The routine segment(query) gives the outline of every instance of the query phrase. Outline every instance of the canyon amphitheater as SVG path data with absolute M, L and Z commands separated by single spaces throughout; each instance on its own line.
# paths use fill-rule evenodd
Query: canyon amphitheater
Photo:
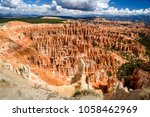
M 125 81 L 117 79 L 117 74 L 119 67 L 130 60 L 120 55 L 124 53 L 139 59 L 146 63 L 148 68 L 150 69 L 149 56 L 145 54 L 147 50 L 145 46 L 138 42 L 138 38 L 142 36 L 150 38 L 150 28 L 143 23 L 115 21 L 110 21 L 99 18 L 94 19 L 67 20 L 64 24 L 31 24 L 17 21 L 13 22 L 9 22 L 0 27 L 0 99 L 142 99 L 150 99 L 150 72 L 139 69 L 135 69 L 133 74 L 128 79 L 129 84 L 134 84 L 134 88 L 127 87 L 124 82 Z

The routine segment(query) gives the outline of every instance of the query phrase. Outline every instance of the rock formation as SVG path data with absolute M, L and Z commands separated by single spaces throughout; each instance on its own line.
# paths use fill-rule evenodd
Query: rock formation
M 121 22 L 109 21 L 102 19 L 95 19 L 93 20 L 89 20 L 69 21 L 65 24 L 29 24 L 25 23 L 13 24 L 14 22 L 8 24 L 4 26 L 2 30 L 0 30 L 0 56 L 3 61 L 8 60 L 11 65 L 7 64 L 3 65 L 11 70 L 15 71 L 16 73 L 21 75 L 25 78 L 31 78 L 31 73 L 33 73 L 43 80 L 49 84 L 56 85 L 69 84 L 71 80 L 71 84 L 80 81 L 82 89 L 88 89 L 89 86 L 101 89 L 106 93 L 111 91 L 114 84 L 117 82 L 116 77 L 116 73 L 119 66 L 126 61 L 121 57 L 120 53 L 125 52 L 133 55 L 137 57 L 142 57 L 145 59 L 145 54 L 146 50 L 144 46 L 139 43 L 136 39 L 142 34 L 143 35 L 150 36 L 150 30 L 140 23 L 126 22 Z M 22 65 L 17 65 L 22 62 Z
M 30 79 L 31 77 L 31 73 L 29 65 L 25 65 L 21 64 L 22 65 L 15 67 L 17 66 L 12 66 L 12 64 L 5 62 L 0 59 L 0 69 L 6 69 L 10 71 L 20 75 L 24 78 Z
M 21 66 L 15 69 L 15 71 L 19 72 L 17 73 L 19 74 L 25 78 L 31 78 L 31 73 L 29 65 L 21 65 Z
M 85 90 L 89 90 L 89 85 L 86 79 L 86 75 L 85 70 L 86 66 L 85 63 L 82 58 L 79 60 L 78 67 L 78 71 L 75 75 L 71 80 L 71 84 L 78 83 L 76 85 L 81 88 L 78 90 L 83 90 L 81 91 Z
M 144 71 L 141 69 L 136 69 L 133 71 L 133 75 L 129 76 L 126 81 L 125 84 L 127 86 L 132 89 L 140 89 L 145 87 L 149 87 L 150 85 L 150 72 L 146 71 Z

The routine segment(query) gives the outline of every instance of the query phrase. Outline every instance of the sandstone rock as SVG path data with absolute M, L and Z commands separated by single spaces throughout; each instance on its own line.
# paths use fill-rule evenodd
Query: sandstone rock
M 13 66 L 9 63 L 7 63 L 3 62 L 3 68 L 8 69 L 8 70 L 13 71 Z
M 4 68 L 5 69 L 9 69 L 7 70 L 13 71 L 13 66 L 9 63 L 3 62 L 0 58 L 0 69 Z
M 34 73 L 40 77 L 46 82 L 52 82 L 49 84 L 58 84 L 54 81 L 66 83 L 70 82 L 70 78 L 74 77 L 72 80 L 72 84 L 81 81 L 81 84 L 85 84 L 82 88 L 87 90 L 87 84 L 86 79 L 88 79 L 90 85 L 95 83 L 99 88 L 99 84 L 109 91 L 113 86 L 113 82 L 116 78 L 116 73 L 118 66 L 122 64 L 123 59 L 117 59 L 116 55 L 123 51 L 128 53 L 132 53 L 137 56 L 145 54 L 145 47 L 138 43 L 136 39 L 141 33 L 145 36 L 150 36 L 150 30 L 142 24 L 136 22 L 136 28 L 133 22 L 121 22 L 109 21 L 101 19 L 88 20 L 70 21 L 65 24 L 56 24 L 52 25 L 46 24 L 29 24 L 18 22 L 17 23 L 13 22 L 9 23 L 5 26 L 7 28 L 0 31 L 0 47 L 3 52 L 3 56 L 7 59 L 18 61 L 23 64 L 27 64 L 33 68 Z M 18 68 L 14 68 L 14 71 L 19 74 L 26 78 L 30 78 L 30 68 L 25 65 Z M 106 76 L 108 71 L 112 71 L 112 80 L 108 80 L 108 76 Z M 105 70 L 103 74 L 99 73 L 101 69 Z M 79 63 L 82 63 L 77 66 L 79 58 L 82 58 Z M 121 64 L 115 64 L 118 60 Z M 141 80 L 138 80 L 138 81 L 140 85 Z M 114 52 L 116 54 L 110 54 Z M 114 91 L 116 90 L 114 87 Z
M 20 74 L 25 78 L 29 78 L 27 79 L 31 78 L 31 73 L 29 65 L 23 65 L 19 68 Z
M 0 71 L 2 68 L 2 61 L 0 57 Z
M 87 84 L 86 80 L 85 67 L 85 61 L 84 63 L 83 59 L 80 59 L 78 67 L 79 72 L 78 70 L 79 74 L 81 74 L 81 79 L 80 77 L 81 83 L 81 89 L 84 90 L 89 90 L 89 84 Z
M 132 88 L 133 89 L 140 89 L 144 87 L 150 86 L 150 73 L 142 70 L 143 69 L 136 69 L 133 71 L 133 75 L 128 78 L 126 82 L 128 87 Z
M 81 87 L 78 89 L 83 90 L 89 90 L 89 84 L 87 84 L 86 80 L 85 67 L 85 63 L 82 58 L 79 60 L 78 67 L 78 71 L 76 75 L 74 75 L 76 76 L 72 78 L 71 83 L 72 84 L 76 83 L 79 84 L 76 82 L 80 82 L 78 87 Z
M 150 88 L 145 88 L 143 89 L 138 89 L 127 92 L 124 91 L 126 90 L 119 90 L 115 93 L 110 96 L 110 95 L 105 97 L 105 99 L 114 100 L 149 100 L 150 98 Z
M 80 22 L 73 22 L 68 24 L 62 25 L 57 25 L 52 27 L 47 25 L 42 27 L 43 26 L 28 28 L 26 28 L 22 31 L 27 38 L 33 41 L 29 46 L 40 54 L 40 56 L 32 55 L 34 56 L 28 56 L 28 60 L 32 63 L 36 64 L 37 65 L 41 68 L 52 69 L 55 73 L 62 74 L 62 73 L 68 76 L 69 77 L 71 77 L 76 74 L 77 70 L 76 63 L 77 65 L 77 60 L 82 56 L 84 59 L 87 65 L 85 69 L 86 69 L 86 75 L 88 76 L 94 72 L 96 73 L 92 76 L 94 77 L 98 74 L 97 70 L 101 68 L 99 67 L 104 67 L 106 68 L 106 70 L 109 65 L 113 73 L 115 71 L 117 67 L 115 63 L 116 61 L 114 57 L 109 54 L 108 54 L 101 48 L 106 47 L 114 49 L 121 51 L 128 51 L 126 52 L 134 51 L 134 53 L 138 55 L 138 53 L 145 53 L 144 48 L 133 40 L 133 39 L 125 35 L 131 35 L 129 34 L 131 33 L 124 30 L 120 30 L 122 31 L 115 29 L 115 30 L 108 27 L 103 29 L 103 28 L 98 29 L 100 30 L 95 30 L 97 27 L 94 25 L 82 25 L 82 21 Z M 104 23 L 105 25 L 105 21 L 99 21 L 103 24 Z M 119 25 L 122 24 L 124 22 L 119 22 L 118 26 Z M 109 23 L 113 25 L 115 24 L 111 22 L 110 22 Z M 121 32 L 122 34 L 117 35 L 119 34 L 116 33 Z M 90 61 L 96 62 L 94 63 L 96 64 L 91 63 Z M 102 24 L 101 27 L 105 27 Z M 129 25 L 130 25 L 131 21 L 129 24 L 127 23 Z M 98 21 L 97 19 L 96 22 Z

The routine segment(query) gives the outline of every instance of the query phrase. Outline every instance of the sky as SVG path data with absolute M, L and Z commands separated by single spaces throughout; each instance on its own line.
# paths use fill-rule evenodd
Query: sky
M 62 16 L 69 16 L 88 15 L 150 15 L 150 0 L 0 0 L 0 14 L 5 15 L 43 15 Z

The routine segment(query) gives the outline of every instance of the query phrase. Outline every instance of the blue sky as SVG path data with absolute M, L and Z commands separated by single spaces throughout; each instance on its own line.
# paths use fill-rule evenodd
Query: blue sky
M 31 4 L 36 4 L 40 5 L 44 4 L 51 3 L 52 0 L 22 0 L 26 3 Z
M 8 15 L 6 14 L 31 15 L 88 15 L 95 14 L 99 15 L 103 14 L 120 15 L 139 15 L 143 14 L 146 15 L 150 15 L 150 0 L 0 0 L 0 14 Z
M 110 5 L 110 6 L 115 7 L 120 9 L 123 8 L 128 8 L 133 10 L 134 9 L 138 9 L 149 8 L 150 6 L 150 0 L 111 0 Z

